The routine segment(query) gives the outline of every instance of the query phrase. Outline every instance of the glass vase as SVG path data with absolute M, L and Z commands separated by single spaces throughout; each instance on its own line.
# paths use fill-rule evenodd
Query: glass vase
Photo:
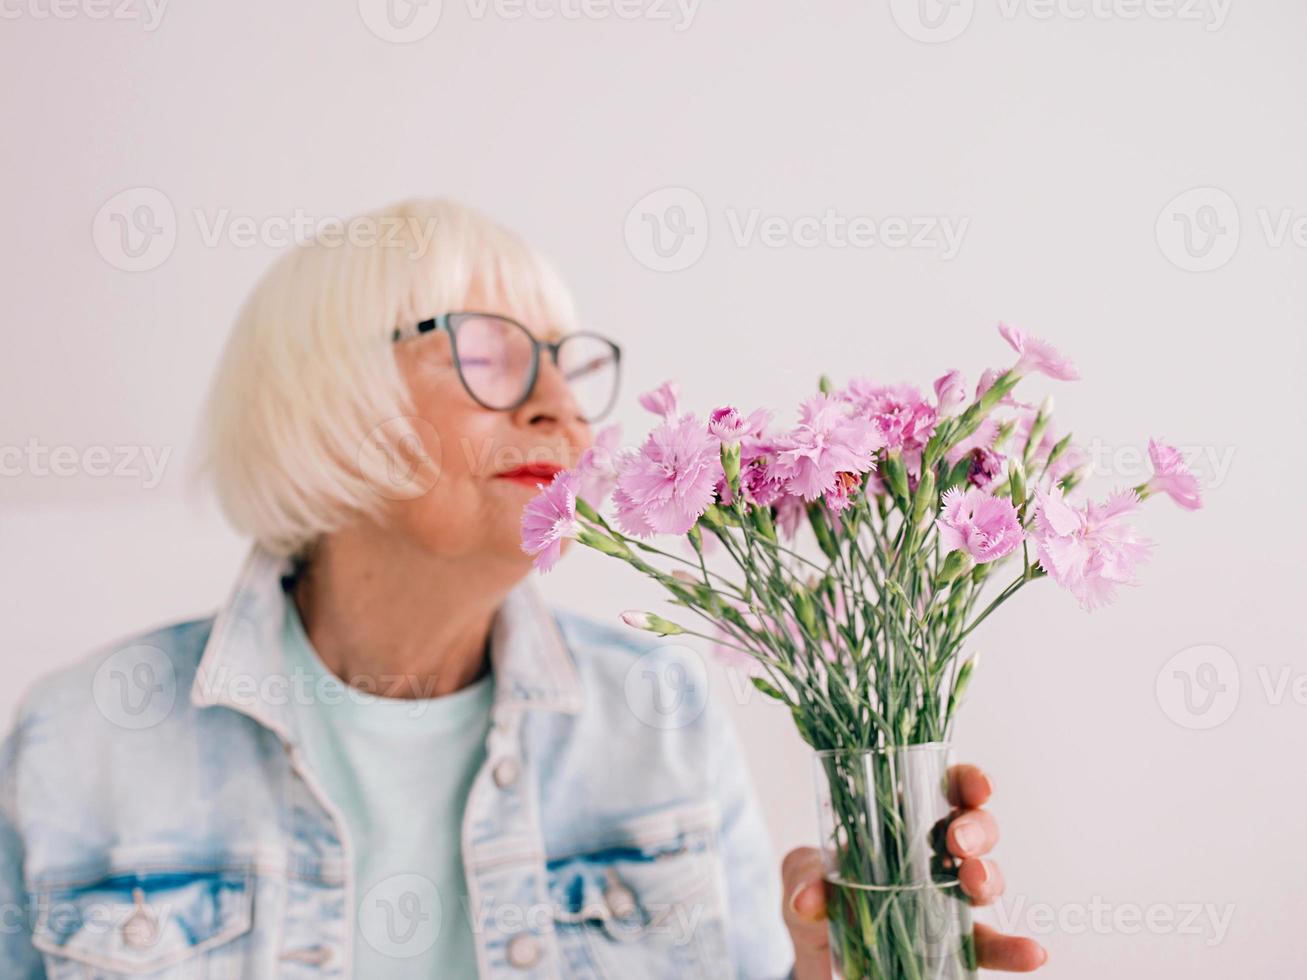
M 828 917 L 833 975 L 838 980 L 971 980 L 977 973 L 970 907 L 963 894 L 945 846 L 945 833 L 952 808 L 947 795 L 950 748 L 944 742 L 874 750 L 836 750 L 816 752 L 815 764 L 822 851 L 828 888 Z

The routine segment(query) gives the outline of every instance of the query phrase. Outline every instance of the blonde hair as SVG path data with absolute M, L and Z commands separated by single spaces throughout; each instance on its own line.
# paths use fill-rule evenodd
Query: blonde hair
M 392 352 L 393 329 L 461 308 L 473 291 L 502 304 L 529 324 L 574 330 L 575 316 L 569 291 L 551 265 L 524 240 L 475 211 L 443 199 L 410 200 L 318 232 L 313 240 L 293 247 L 269 268 L 241 308 L 217 370 L 202 419 L 202 455 L 196 475 L 211 477 L 223 512 L 234 526 L 277 555 L 302 555 L 314 541 L 362 513 L 379 517 L 387 501 L 362 467 L 359 453 L 367 440 L 382 438 L 392 445 L 415 434 L 407 418 L 415 413 Z

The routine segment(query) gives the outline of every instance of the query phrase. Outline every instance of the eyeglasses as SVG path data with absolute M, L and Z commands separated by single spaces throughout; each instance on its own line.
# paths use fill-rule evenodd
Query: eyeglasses
M 464 389 L 480 406 L 497 411 L 510 411 L 525 403 L 534 389 L 539 373 L 541 351 L 546 349 L 576 398 L 585 422 L 599 421 L 611 410 L 618 390 L 621 349 L 616 343 L 596 334 L 585 332 L 571 333 L 553 342 L 537 340 L 526 327 L 509 318 L 493 314 L 452 311 L 393 332 L 395 342 L 442 330 L 449 333 L 454 364 Z

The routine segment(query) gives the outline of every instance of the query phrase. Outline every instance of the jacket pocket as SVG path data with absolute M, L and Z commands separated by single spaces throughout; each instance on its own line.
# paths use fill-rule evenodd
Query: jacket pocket
M 171 872 L 115 873 L 93 884 L 38 892 L 32 943 L 44 954 L 49 980 L 109 980 L 113 978 L 150 976 L 161 979 L 238 977 L 241 956 L 234 941 L 251 930 L 253 885 L 247 872 L 192 873 Z
M 551 860 L 546 865 L 557 934 L 567 977 L 655 980 L 662 978 L 721 978 L 734 975 L 727 942 L 722 872 L 716 845 L 717 818 L 715 808 L 697 805 L 663 811 L 613 827 L 590 849 Z

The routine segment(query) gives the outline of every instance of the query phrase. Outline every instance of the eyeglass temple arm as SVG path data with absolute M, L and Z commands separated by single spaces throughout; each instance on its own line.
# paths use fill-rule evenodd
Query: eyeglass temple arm
M 398 341 L 407 335 L 417 336 L 438 329 L 444 317 L 438 317 L 424 320 L 411 327 L 406 328 L 396 327 L 393 332 L 392 341 Z

